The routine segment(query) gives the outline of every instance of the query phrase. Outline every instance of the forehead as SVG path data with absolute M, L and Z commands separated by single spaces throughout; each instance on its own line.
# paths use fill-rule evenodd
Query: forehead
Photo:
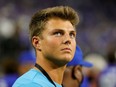
M 58 18 L 53 18 L 49 20 L 48 20 L 45 26 L 45 28 L 56 29 L 62 29 L 75 30 L 74 26 L 73 26 L 69 20 L 65 20 Z

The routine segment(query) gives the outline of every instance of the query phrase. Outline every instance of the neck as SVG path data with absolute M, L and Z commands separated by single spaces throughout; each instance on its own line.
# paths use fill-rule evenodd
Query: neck
M 60 67 L 53 63 L 46 61 L 48 62 L 44 61 L 40 61 L 40 58 L 38 63 L 38 61 L 36 61 L 37 63 L 38 64 L 44 69 L 53 81 L 59 84 L 62 84 L 63 74 L 66 67 L 67 66 L 60 66 Z

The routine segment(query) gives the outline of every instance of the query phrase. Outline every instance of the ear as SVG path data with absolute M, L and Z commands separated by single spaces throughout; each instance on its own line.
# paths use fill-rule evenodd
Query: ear
M 41 50 L 40 45 L 40 41 L 41 41 L 39 37 L 37 36 L 33 36 L 32 41 L 32 43 L 35 49 Z
M 82 67 L 78 65 L 74 67 L 74 76 L 77 80 L 79 73 L 80 72 L 82 76 Z

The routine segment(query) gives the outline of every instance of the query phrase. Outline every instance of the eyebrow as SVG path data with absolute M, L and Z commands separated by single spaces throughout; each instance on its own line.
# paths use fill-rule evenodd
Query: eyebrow
M 55 29 L 52 31 L 62 31 L 63 32 L 65 30 L 61 29 Z M 69 31 L 71 32 L 76 32 L 75 28 L 74 30 Z

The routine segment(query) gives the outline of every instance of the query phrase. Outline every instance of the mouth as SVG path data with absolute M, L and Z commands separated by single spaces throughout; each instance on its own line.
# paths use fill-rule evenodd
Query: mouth
M 71 52 L 72 50 L 69 48 L 64 48 L 60 50 L 67 52 Z

